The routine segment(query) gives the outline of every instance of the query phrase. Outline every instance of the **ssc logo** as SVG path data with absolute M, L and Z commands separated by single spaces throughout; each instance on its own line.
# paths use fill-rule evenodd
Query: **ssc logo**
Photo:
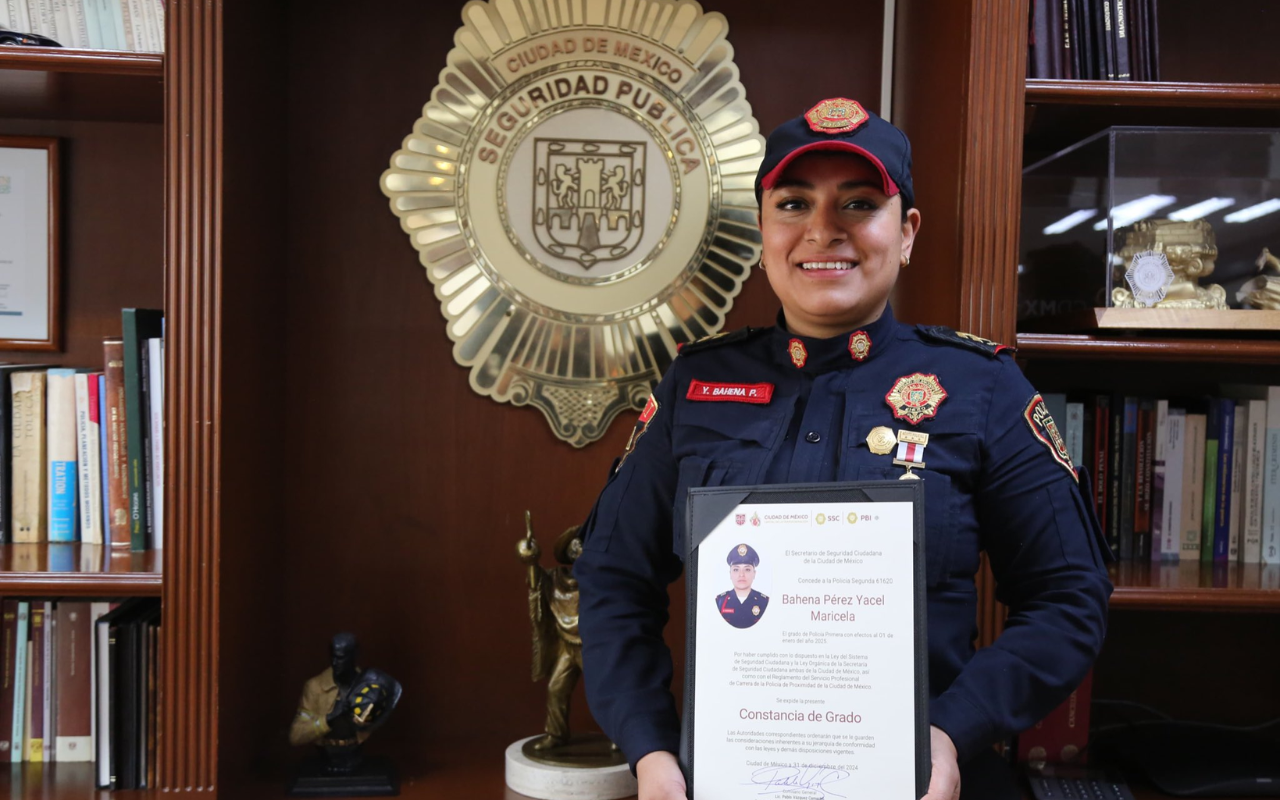
M 456 362 L 469 369 L 472 390 L 501 402 L 541 409 L 557 436 L 579 447 L 601 437 L 614 417 L 626 408 L 639 409 L 682 343 L 716 334 L 760 251 L 751 176 L 763 155 L 763 143 L 733 63 L 726 19 L 687 0 L 651 0 L 640 7 L 583 0 L 472 0 L 463 8 L 463 23 L 428 103 L 381 178 L 381 187 L 440 299 Z

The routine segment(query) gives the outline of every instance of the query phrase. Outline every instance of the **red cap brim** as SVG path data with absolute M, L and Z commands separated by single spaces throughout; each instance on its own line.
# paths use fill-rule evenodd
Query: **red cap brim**
M 837 151 L 853 153 L 866 159 L 875 166 L 881 176 L 884 193 L 890 197 L 899 193 L 899 188 L 889 175 L 883 163 L 875 156 L 865 149 L 847 141 L 833 140 L 827 141 L 812 142 L 795 149 L 786 155 L 761 181 L 761 186 L 765 191 L 772 189 L 786 167 L 797 158 L 809 152 L 822 151 Z

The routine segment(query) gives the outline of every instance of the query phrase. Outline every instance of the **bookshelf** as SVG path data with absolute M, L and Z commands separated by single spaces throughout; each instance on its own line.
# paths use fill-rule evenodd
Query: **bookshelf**
M 163 118 L 163 54 L 153 53 L 2 47 L 0 51 L 0 119 L 46 119 L 124 121 L 160 123 Z

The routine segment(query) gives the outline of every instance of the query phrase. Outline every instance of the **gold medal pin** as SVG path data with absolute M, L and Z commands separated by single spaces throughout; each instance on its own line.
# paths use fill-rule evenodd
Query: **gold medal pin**
M 893 448 L 897 444 L 897 440 L 892 430 L 885 426 L 878 426 L 873 428 L 866 438 L 866 442 L 871 452 L 877 455 L 886 455 L 892 452 Z
M 902 430 L 897 433 L 898 450 L 893 464 L 907 468 L 899 480 L 918 480 L 919 476 L 912 472 L 913 468 L 927 468 L 923 458 L 923 453 L 928 443 L 929 435 L 925 433 L 908 430 Z

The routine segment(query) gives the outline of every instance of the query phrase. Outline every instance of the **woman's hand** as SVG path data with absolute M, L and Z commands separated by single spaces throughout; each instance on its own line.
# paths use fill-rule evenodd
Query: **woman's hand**
M 956 749 L 950 737 L 943 731 L 935 726 L 930 727 L 932 772 L 927 793 L 921 800 L 958 800 L 960 796 L 960 774 Z
M 636 771 L 639 787 L 638 800 L 686 800 L 686 784 L 676 758 L 672 753 L 665 751 L 654 751 L 644 756 L 637 762 Z

